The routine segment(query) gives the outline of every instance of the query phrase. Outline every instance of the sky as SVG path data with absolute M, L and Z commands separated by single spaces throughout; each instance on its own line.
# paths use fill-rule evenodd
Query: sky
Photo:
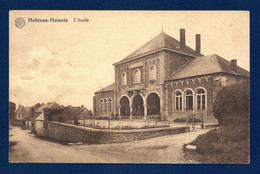
M 43 103 L 55 101 L 59 104 L 77 106 L 83 105 L 92 110 L 94 92 L 113 83 L 114 81 L 114 67 L 112 64 L 119 61 L 159 34 L 162 30 L 167 34 L 179 40 L 179 29 L 184 28 L 186 32 L 186 44 L 195 50 L 195 34 L 201 34 L 201 52 L 205 55 L 216 54 L 228 60 L 237 59 L 238 65 L 247 70 L 250 70 L 249 30 L 249 11 L 10 11 L 9 18 L 9 100 L 16 103 L 16 105 L 31 106 L 37 103 Z M 34 22 L 28 22 L 28 18 L 36 18 L 47 19 L 51 18 L 68 19 L 68 22 L 59 23 L 50 22 L 44 23 Z M 15 27 L 15 19 L 19 17 L 25 18 L 25 26 L 22 28 Z M 73 22 L 74 18 L 88 19 L 88 22 Z

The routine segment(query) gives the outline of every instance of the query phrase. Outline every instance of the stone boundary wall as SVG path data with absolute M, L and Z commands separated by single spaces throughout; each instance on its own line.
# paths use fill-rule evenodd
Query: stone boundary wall
M 187 132 L 191 131 L 189 126 L 174 127 L 154 128 L 149 129 L 127 130 L 112 130 L 96 129 L 80 126 L 57 122 L 51 121 L 53 122 L 48 122 L 47 128 L 45 130 L 45 136 L 56 140 L 61 142 L 68 143 L 74 143 L 81 142 L 91 144 L 99 144 L 114 143 L 118 143 L 134 141 L 141 140 L 162 136 Z

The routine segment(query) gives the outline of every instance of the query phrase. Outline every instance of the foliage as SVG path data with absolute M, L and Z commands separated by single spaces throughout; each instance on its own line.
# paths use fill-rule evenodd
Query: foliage
M 213 109 L 215 117 L 219 120 L 220 125 L 217 129 L 209 131 L 208 133 L 198 136 L 194 141 L 188 144 L 196 145 L 196 150 L 201 154 L 200 161 L 205 163 L 230 164 L 244 164 L 249 163 L 250 147 L 250 134 L 249 130 L 250 120 L 250 116 L 249 109 L 250 111 L 249 101 L 250 91 L 248 82 L 244 82 L 223 88 L 219 93 L 214 103 L 214 107 Z M 198 159 L 198 156 L 195 157 Z
M 215 101 L 213 106 L 213 110 L 215 118 L 219 120 L 219 124 L 229 124 L 230 122 L 228 117 L 230 117 L 234 112 L 241 113 L 248 113 L 250 109 L 250 89 L 249 82 L 245 82 L 236 84 L 222 88 L 222 89 L 218 94 Z
M 183 117 L 181 118 L 177 118 L 174 120 L 172 121 L 175 122 L 187 123 L 187 117 Z M 195 118 L 194 122 L 195 120 L 195 124 L 196 123 L 202 122 L 200 121 L 202 120 Z M 190 117 L 189 116 L 188 121 L 189 123 L 193 122 L 192 118 Z
M 15 112 L 16 108 L 16 104 L 10 101 L 9 102 L 9 119 L 14 119 Z
M 232 115 L 233 119 L 233 124 L 223 125 L 216 129 L 210 131 L 197 137 L 196 139 L 188 144 L 197 145 L 196 151 L 202 155 L 201 162 L 212 163 L 231 164 L 239 164 L 243 163 L 244 164 L 249 162 L 250 146 L 249 139 L 250 135 L 249 130 L 249 114 Z

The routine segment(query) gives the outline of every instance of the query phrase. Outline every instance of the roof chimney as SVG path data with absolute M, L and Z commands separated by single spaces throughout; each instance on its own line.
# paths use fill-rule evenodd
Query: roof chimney
M 180 47 L 182 50 L 185 46 L 185 29 L 181 28 L 183 29 L 180 29 Z
M 237 60 L 236 59 L 232 59 L 231 62 L 231 70 L 237 73 Z
M 199 55 L 201 52 L 201 35 L 200 34 L 196 34 L 196 51 Z

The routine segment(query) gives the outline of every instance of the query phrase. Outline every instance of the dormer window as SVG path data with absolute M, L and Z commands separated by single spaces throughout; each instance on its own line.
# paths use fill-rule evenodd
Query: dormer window
M 138 70 L 135 70 L 133 75 L 134 79 L 133 77 L 133 83 L 136 84 L 141 83 L 141 75 L 140 70 L 136 69 Z

